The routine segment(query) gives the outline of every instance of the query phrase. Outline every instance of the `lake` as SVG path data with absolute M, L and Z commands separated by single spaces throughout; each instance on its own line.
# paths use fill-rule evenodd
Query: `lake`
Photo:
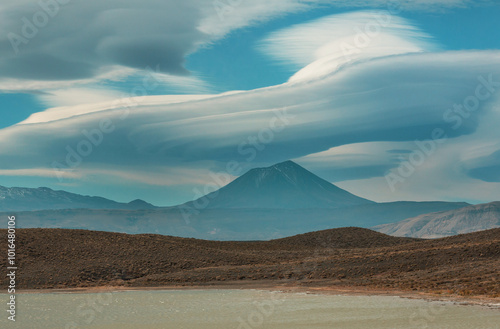
M 242 329 L 267 328 L 280 329 L 308 328 L 383 329 L 400 328 L 479 329 L 500 328 L 500 311 L 476 306 L 463 306 L 442 302 L 433 302 L 385 296 L 343 296 L 296 293 L 287 293 L 253 290 L 188 290 L 176 291 L 129 291 L 98 293 L 60 293 L 16 294 L 17 308 L 16 323 L 7 320 L 7 312 L 3 310 L 0 322 L 0 328 L 39 329 L 70 329 L 79 328 L 124 329 L 134 328 L 149 329 L 191 329 L 195 328 L 212 329 Z M 7 301 L 8 295 L 1 294 L 3 300 Z

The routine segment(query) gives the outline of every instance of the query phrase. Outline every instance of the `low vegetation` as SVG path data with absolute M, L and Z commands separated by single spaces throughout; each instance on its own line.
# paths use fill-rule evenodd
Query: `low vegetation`
M 344 228 L 309 233 L 278 240 L 255 242 L 226 242 L 191 239 L 149 234 L 137 235 L 81 230 L 55 229 L 17 229 L 18 288 L 26 289 L 107 286 L 131 286 L 140 287 L 178 285 L 193 285 L 250 281 L 264 281 L 311 286 L 357 286 L 471 296 L 500 297 L 500 229 L 496 229 L 434 240 L 426 240 L 392 237 L 362 228 Z M 0 262 L 6 264 L 6 242 L 0 251 Z M 7 285 L 7 278 L 3 277 L 1 283 L 3 290 Z M 3 237 L 7 230 L 0 230 Z

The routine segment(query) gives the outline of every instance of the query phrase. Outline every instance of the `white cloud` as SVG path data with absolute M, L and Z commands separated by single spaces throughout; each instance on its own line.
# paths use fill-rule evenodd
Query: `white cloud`
M 35 113 L 25 120 L 17 124 L 19 125 L 41 123 L 55 121 L 88 114 L 105 111 L 110 111 L 118 109 L 122 109 L 122 111 L 129 111 L 140 110 L 140 107 L 165 105 L 195 101 L 218 96 L 219 95 L 170 95 L 148 96 L 134 97 L 125 94 L 122 98 L 115 98 L 110 101 L 95 103 L 84 104 L 79 105 L 54 107 L 41 112 Z
M 33 177 L 45 177 L 58 178 L 58 173 L 52 169 L 44 168 L 31 168 L 29 169 L 14 169 L 6 170 L 0 169 L 0 176 L 13 176 L 18 177 L 22 176 Z M 82 178 L 82 176 L 71 172 L 67 172 L 65 173 L 61 173 L 64 179 L 75 179 Z
M 212 36 L 216 39 L 223 37 L 233 30 L 266 21 L 276 16 L 283 15 L 289 13 L 301 11 L 309 9 L 313 6 L 324 1 L 279 0 L 269 1 L 257 0 L 253 1 L 237 0 L 220 0 L 216 1 L 206 1 L 210 5 L 204 8 L 204 16 L 198 28 L 202 32 Z
M 432 38 L 407 21 L 385 10 L 377 11 L 354 12 L 329 16 L 304 24 L 300 24 L 271 34 L 261 43 L 260 48 L 263 52 L 275 58 L 278 62 L 302 68 L 290 78 L 290 82 L 302 81 L 326 76 L 346 65 L 379 57 L 436 50 L 438 47 L 432 43 Z
M 47 91 L 38 97 L 46 106 L 50 107 L 63 106 L 67 107 L 78 106 L 90 103 L 97 103 L 114 100 L 120 97 L 120 93 L 116 91 L 93 88 L 70 88 L 66 89 L 59 89 Z

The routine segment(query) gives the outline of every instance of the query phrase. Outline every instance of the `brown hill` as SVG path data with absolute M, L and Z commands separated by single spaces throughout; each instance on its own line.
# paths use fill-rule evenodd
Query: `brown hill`
M 392 237 L 365 229 L 355 228 L 343 228 L 310 233 L 277 240 L 257 242 L 231 242 L 209 241 L 148 234 L 144 235 L 131 235 L 96 231 L 53 229 L 17 229 L 18 288 L 55 288 L 118 285 L 127 286 L 154 286 L 188 284 L 206 284 L 237 281 L 258 280 L 280 283 L 286 282 L 305 285 L 365 286 L 383 288 L 495 296 L 500 295 L 500 229 L 491 230 L 435 240 L 422 240 Z M 6 263 L 6 243 L 1 243 L 0 262 Z M 1 284 L 4 289 L 7 285 L 7 278 L 2 278 Z M 6 230 L 0 230 L 1 235 L 6 237 Z
M 290 237 L 270 241 L 270 244 L 287 244 L 293 246 L 313 248 L 319 247 L 330 248 L 341 248 L 345 249 L 352 248 L 370 248 L 394 246 L 414 241 L 418 241 L 418 239 L 395 237 L 370 230 L 356 227 L 348 227 L 346 228 L 332 229 L 306 233 L 297 235 Z

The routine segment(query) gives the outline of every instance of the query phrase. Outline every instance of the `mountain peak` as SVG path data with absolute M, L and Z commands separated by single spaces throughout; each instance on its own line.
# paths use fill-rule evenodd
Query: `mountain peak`
M 259 167 L 251 169 L 247 172 L 247 174 L 252 172 L 261 171 L 276 171 L 274 170 L 282 171 L 301 170 L 305 170 L 304 168 L 294 162 L 290 160 L 288 160 L 283 162 L 279 163 L 266 167 Z
M 288 160 L 268 167 L 252 169 L 221 189 L 202 198 L 210 199 L 207 208 L 252 208 L 296 209 L 317 208 L 335 208 L 370 203 L 374 202 L 356 196 L 324 180 L 292 161 Z
M 269 168 L 287 169 L 292 168 L 298 168 L 305 169 L 291 160 L 288 160 L 271 166 Z
M 134 209 L 150 209 L 157 208 L 157 207 L 141 199 L 136 199 L 132 201 L 127 204 L 132 207 Z

